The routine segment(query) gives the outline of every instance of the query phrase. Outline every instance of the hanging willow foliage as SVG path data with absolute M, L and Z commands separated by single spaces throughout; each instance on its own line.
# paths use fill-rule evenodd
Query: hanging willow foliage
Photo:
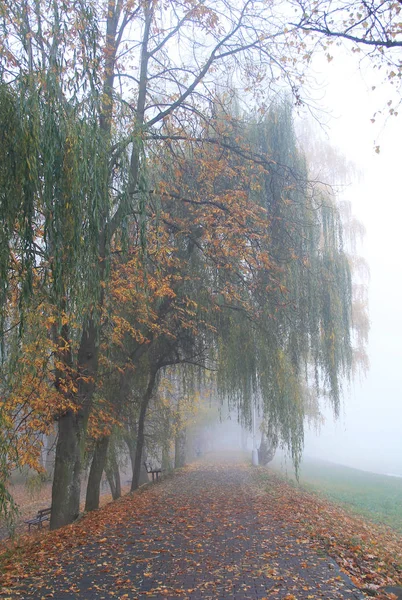
M 8 285 L 15 269 L 21 282 L 20 297 L 21 318 L 24 313 L 23 307 L 32 293 L 34 276 L 48 286 L 51 301 L 58 309 L 68 313 L 81 313 L 84 317 L 88 310 L 96 304 L 99 294 L 100 270 L 102 266 L 99 260 L 100 239 L 109 215 L 108 180 L 108 142 L 95 119 L 62 101 L 48 81 L 45 93 L 31 85 L 21 85 L 17 91 L 9 85 L 0 85 L 0 217 L 1 221 L 0 262 L 1 286 L 0 307 L 4 321 Z
M 32 290 L 33 269 L 35 264 L 35 239 L 34 231 L 35 205 L 38 183 L 37 158 L 39 125 L 36 119 L 38 113 L 34 110 L 29 118 L 23 111 L 17 94 L 6 85 L 0 85 L 0 276 L 0 309 L 4 308 L 10 276 L 9 270 L 16 267 L 15 261 L 18 261 L 18 269 L 23 275 L 21 279 L 21 301 L 25 300 Z M 3 309 L 1 313 L 2 318 L 1 323 L 3 330 L 4 324 L 4 314 Z M 26 107 L 31 109 L 32 105 L 27 102 Z
M 296 469 L 299 463 L 303 446 L 304 424 L 308 404 L 306 394 L 310 386 L 315 386 L 317 395 L 328 397 L 338 414 L 342 381 L 350 376 L 352 361 L 351 334 L 351 317 L 352 301 L 350 268 L 343 246 L 340 218 L 332 195 L 322 187 L 309 182 L 304 157 L 296 142 L 293 126 L 291 107 L 286 101 L 273 107 L 263 122 L 250 122 L 243 130 L 254 151 L 269 158 L 269 165 L 253 187 L 253 199 L 266 209 L 269 252 L 272 261 L 277 267 L 275 274 L 276 285 L 272 285 L 269 272 L 261 274 L 255 284 L 255 303 L 259 317 L 252 322 L 246 312 L 234 311 L 220 324 L 221 340 L 219 350 L 219 387 L 222 398 L 228 398 L 239 410 L 243 421 L 250 423 L 252 405 L 256 400 L 264 419 L 265 429 L 269 436 L 277 436 L 283 445 L 290 450 Z

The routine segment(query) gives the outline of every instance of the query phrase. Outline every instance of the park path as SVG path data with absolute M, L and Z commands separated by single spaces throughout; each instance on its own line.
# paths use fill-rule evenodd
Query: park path
M 149 485 L 136 494 L 128 496 L 66 529 L 55 540 L 53 554 L 49 549 L 50 533 L 38 546 L 30 567 L 24 568 L 26 578 L 12 586 L 12 591 L 4 591 L 3 598 L 52 598 L 62 600 L 116 598 L 128 600 L 144 598 L 165 599 L 176 598 L 203 599 L 275 599 L 298 600 L 323 598 L 333 600 L 340 598 L 355 599 L 363 597 L 329 557 L 316 551 L 309 540 L 302 537 L 270 508 L 269 495 L 256 484 L 255 471 L 247 465 L 226 463 L 217 464 L 200 463 L 189 467 L 162 482 Z

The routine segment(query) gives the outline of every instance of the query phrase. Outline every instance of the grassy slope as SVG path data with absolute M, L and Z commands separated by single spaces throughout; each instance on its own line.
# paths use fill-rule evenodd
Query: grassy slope
M 334 501 L 343 503 L 357 512 L 377 522 L 386 524 L 402 534 L 402 478 L 393 477 L 367 472 L 328 462 L 310 459 L 305 459 L 302 464 L 300 476 L 300 483 L 305 489 L 323 494 Z M 281 469 L 280 461 L 276 461 L 273 465 L 275 469 Z
M 332 502 L 322 494 L 312 493 L 303 486 L 278 474 L 278 469 L 260 467 L 256 469 L 255 474 L 270 500 L 270 504 L 278 516 L 283 519 L 287 526 L 291 526 L 298 537 L 307 538 L 315 542 L 317 546 L 333 557 L 341 568 L 359 588 L 371 595 L 375 595 L 377 600 L 394 597 L 384 591 L 385 586 L 402 585 L 402 535 L 387 525 L 375 524 L 372 519 L 363 518 L 349 509 L 350 505 L 345 508 L 338 502 Z

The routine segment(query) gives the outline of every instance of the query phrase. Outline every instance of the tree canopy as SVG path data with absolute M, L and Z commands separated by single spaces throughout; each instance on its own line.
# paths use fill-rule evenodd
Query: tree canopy
M 71 522 L 78 514 L 81 476 L 89 434 L 105 455 L 111 429 L 120 425 L 130 401 L 135 398 L 137 426 L 137 472 L 140 464 L 146 412 L 162 374 L 168 367 L 189 365 L 189 389 L 201 386 L 193 372 L 210 368 L 219 397 L 237 408 L 243 422 L 249 423 L 252 400 L 257 397 L 268 434 L 277 436 L 299 464 L 310 392 L 330 398 L 338 411 L 343 378 L 350 376 L 353 360 L 353 308 L 351 262 L 344 245 L 342 219 L 334 197 L 325 186 L 310 180 L 307 161 L 293 129 L 292 103 L 302 102 L 306 45 L 294 36 L 307 28 L 305 20 L 290 30 L 285 10 L 262 1 L 228 2 L 121 0 L 58 3 L 45 0 L 0 1 L 3 37 L 0 46 L 0 215 L 1 225 L 0 252 L 4 443 L 1 449 L 7 463 L 10 443 L 15 451 L 9 466 L 38 463 L 42 436 L 57 422 L 58 434 L 53 491 L 51 527 Z M 243 95 L 251 107 L 247 112 L 238 98 Z

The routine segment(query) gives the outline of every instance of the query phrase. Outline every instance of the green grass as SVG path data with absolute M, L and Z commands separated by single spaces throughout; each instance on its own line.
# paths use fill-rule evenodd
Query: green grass
M 300 483 L 305 489 L 323 494 L 330 499 L 347 506 L 355 511 L 376 521 L 389 525 L 398 532 L 402 533 L 402 478 L 392 477 L 367 472 L 328 462 L 305 459 L 300 470 Z M 272 465 L 276 469 L 281 468 L 277 461 Z

